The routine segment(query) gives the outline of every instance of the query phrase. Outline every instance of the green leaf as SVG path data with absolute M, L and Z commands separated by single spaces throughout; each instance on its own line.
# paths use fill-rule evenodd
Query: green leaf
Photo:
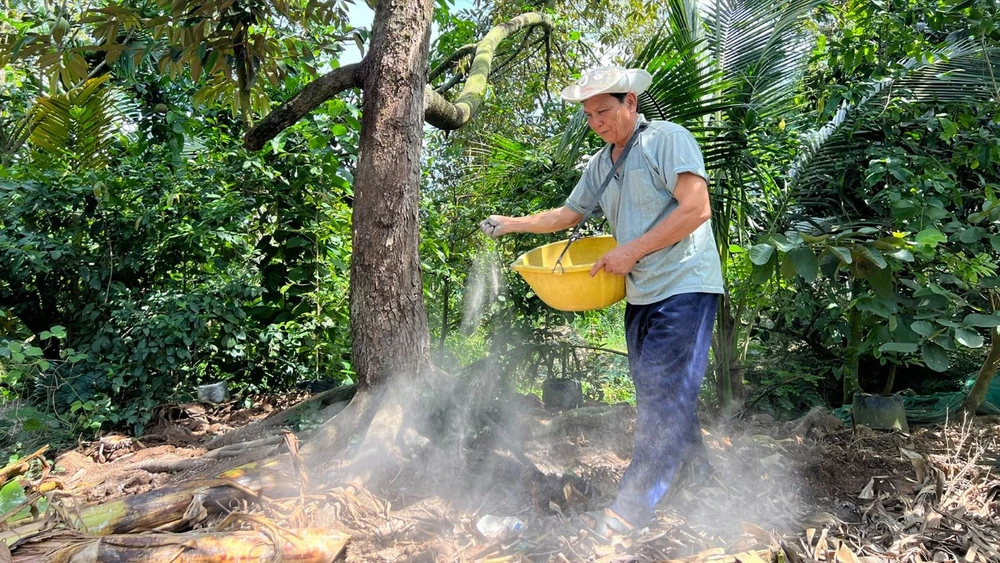
M 301 237 L 296 236 L 291 238 L 287 240 L 285 244 L 286 248 L 291 249 L 300 247 L 304 247 L 311 246 L 312 242 Z
M 928 228 L 920 232 L 916 235 L 915 240 L 918 244 L 934 247 L 936 247 L 939 243 L 947 241 L 947 237 L 938 230 L 934 228 Z
M 780 270 L 783 277 L 790 280 L 796 276 L 796 268 L 793 260 L 791 254 L 786 254 L 781 262 Z
M 762 266 L 754 265 L 751 271 L 751 281 L 757 284 L 763 284 L 768 282 L 774 273 L 772 268 L 766 265 Z
M 840 261 L 846 264 L 850 264 L 853 262 L 853 258 L 848 248 L 839 246 L 832 246 L 828 248 L 832 253 L 839 257 Z
M 971 244 L 977 242 L 983 238 L 989 236 L 988 231 L 982 227 L 975 226 L 964 230 L 959 234 L 959 240 L 964 243 Z
M 932 342 L 940 346 L 947 351 L 954 352 L 958 350 L 958 348 L 955 344 L 953 335 L 945 334 L 939 334 L 932 339 Z
M 945 140 L 952 139 L 958 133 L 959 129 L 957 125 L 952 121 L 945 117 L 938 117 L 938 121 L 942 127 L 943 137 Z
M 871 247 L 865 246 L 863 249 L 867 256 L 877 265 L 879 269 L 885 269 L 888 265 L 888 264 L 882 255 L 881 252 L 876 249 Z
M 789 233 L 789 237 L 787 238 L 781 235 L 774 235 L 770 238 L 779 251 L 787 253 L 796 248 L 803 242 L 799 233 L 792 231 L 794 232 Z
M 919 349 L 918 345 L 914 343 L 892 342 L 888 342 L 879 347 L 880 352 L 910 353 L 914 353 Z
M 754 265 L 763 266 L 769 262 L 774 251 L 774 247 L 770 244 L 762 243 L 753 246 L 750 250 L 750 258 Z
M 888 319 L 895 311 L 893 306 L 881 299 L 876 299 L 870 296 L 864 296 L 857 299 L 855 306 L 859 310 L 869 312 L 883 318 Z
M 817 258 L 813 251 L 808 247 L 798 247 L 791 251 L 788 255 L 793 261 L 796 273 L 808 282 L 814 282 L 818 276 L 819 268 L 819 263 Z
M 921 357 L 926 366 L 935 371 L 940 372 L 947 370 L 949 363 L 949 358 L 945 349 L 938 345 L 932 342 L 925 342 L 921 347 Z
M 891 270 L 887 267 L 876 271 L 869 275 L 866 280 L 880 299 L 892 303 L 893 308 L 895 308 L 895 302 L 897 294 Z
M 1000 327 L 1000 314 L 985 315 L 983 314 L 969 314 L 964 319 L 964 323 L 969 326 L 978 327 Z
M 907 249 L 903 248 L 895 251 L 889 254 L 892 257 L 898 260 L 908 262 L 913 262 L 914 258 L 913 254 Z
M 982 347 L 984 343 L 984 339 L 981 334 L 973 330 L 965 328 L 957 328 L 955 334 L 955 340 L 960 344 L 969 348 L 978 348 Z
M 916 321 L 910 324 L 910 328 L 915 332 L 921 336 L 926 338 L 933 334 L 935 330 L 934 326 L 930 323 L 926 321 Z
M 25 492 L 22 486 L 16 480 L 11 480 L 0 488 L 0 511 L 5 513 L 13 509 L 25 501 Z
M 992 246 L 995 252 L 1000 252 L 1000 235 L 995 235 L 990 238 L 991 247 Z

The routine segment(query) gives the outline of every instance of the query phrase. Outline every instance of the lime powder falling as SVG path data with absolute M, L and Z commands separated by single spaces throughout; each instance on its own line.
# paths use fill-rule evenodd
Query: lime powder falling
M 463 312 L 461 328 L 462 333 L 468 335 L 473 333 L 479 325 L 484 314 L 489 311 L 493 304 L 503 300 L 503 276 L 500 263 L 500 258 L 495 246 L 496 243 L 484 235 L 480 235 L 482 242 L 475 246 L 472 265 L 465 282 L 465 291 L 463 301 Z

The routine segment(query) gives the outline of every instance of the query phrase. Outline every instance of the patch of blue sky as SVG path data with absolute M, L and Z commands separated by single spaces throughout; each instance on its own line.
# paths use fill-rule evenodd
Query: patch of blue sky
M 364 0 L 356 0 L 349 9 L 348 18 L 351 25 L 356 28 L 371 30 L 374 17 L 374 12 Z M 340 58 L 340 65 L 345 65 L 360 62 L 362 54 L 357 45 L 349 43 Z M 473 0 L 453 0 L 451 9 L 452 13 L 462 10 L 474 9 Z M 432 22 L 431 37 L 432 45 L 438 34 L 437 25 Z

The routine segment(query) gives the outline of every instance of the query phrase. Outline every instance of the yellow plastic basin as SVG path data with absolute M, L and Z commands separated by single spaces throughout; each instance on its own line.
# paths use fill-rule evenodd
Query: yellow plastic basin
M 609 274 L 602 269 L 593 279 L 589 274 L 594 263 L 608 251 L 616 247 L 616 242 L 612 236 L 599 236 L 581 239 L 571 244 L 562 259 L 561 266 L 553 269 L 560 254 L 566 245 L 566 240 L 541 246 L 521 255 L 510 267 L 520 274 L 543 302 L 555 309 L 565 311 L 584 311 L 598 309 L 612 305 L 625 297 L 625 277 Z

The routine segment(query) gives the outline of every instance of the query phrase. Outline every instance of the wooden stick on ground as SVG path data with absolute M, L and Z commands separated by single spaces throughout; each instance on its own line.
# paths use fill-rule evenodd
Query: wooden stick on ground
M 0 470 L 0 487 L 12 478 L 27 472 L 30 467 L 30 463 L 34 458 L 39 458 L 48 451 L 50 446 L 46 445 L 35 452 L 23 458 L 9 464 Z

